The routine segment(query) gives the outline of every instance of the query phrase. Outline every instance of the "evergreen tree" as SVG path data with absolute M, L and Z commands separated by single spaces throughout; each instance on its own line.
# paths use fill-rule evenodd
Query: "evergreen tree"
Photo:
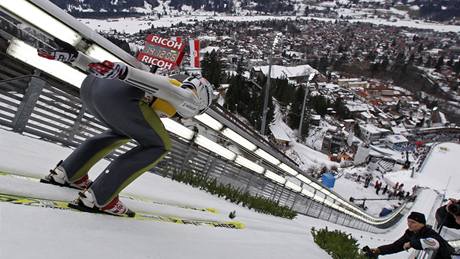
M 421 55 L 417 60 L 416 65 L 419 66 L 423 65 L 423 58 Z
M 366 57 L 366 60 L 371 61 L 371 62 L 374 61 L 377 55 L 375 51 L 374 52 L 373 50 L 369 52 Z
M 430 56 L 428 56 L 427 61 L 425 63 L 425 67 L 432 67 L 432 57 Z
M 404 66 L 405 62 L 405 56 L 403 52 L 399 52 L 397 56 L 393 65 L 393 71 L 400 72 L 402 67 Z
M 422 44 L 421 42 L 417 49 L 417 52 L 420 53 L 424 50 L 423 42 Z
M 240 60 L 237 65 L 236 75 L 230 78 L 230 84 L 225 96 L 225 107 L 231 112 L 236 112 L 240 99 L 240 94 L 242 94 L 242 89 L 244 85 L 244 77 L 242 76 L 243 70 L 242 61 Z
M 203 58 L 201 62 L 202 72 L 203 77 L 204 77 L 211 83 L 216 87 L 219 87 L 222 81 L 224 76 L 223 75 L 222 64 L 220 60 L 220 53 L 216 52 L 217 51 L 212 51 L 210 54 L 206 53 Z
M 306 6 L 304 12 L 304 16 L 308 16 L 310 12 L 309 8 L 310 7 Z
M 409 58 L 408 60 L 408 64 L 412 65 L 414 63 L 415 57 L 414 53 L 412 53 Z
M 236 113 L 245 118 L 250 122 L 255 129 L 259 129 L 261 128 L 264 97 L 264 90 L 249 87 L 250 82 L 247 81 L 243 75 L 244 70 L 242 60 L 239 60 L 236 71 L 236 75 L 230 78 L 230 85 L 225 96 L 225 107 L 231 112 Z M 267 108 L 266 125 L 265 124 L 266 133 L 268 133 L 268 125 L 273 119 L 273 113 L 274 109 L 272 100 L 273 88 L 271 89 L 268 100 Z
M 294 99 L 293 99 L 290 110 L 289 109 L 287 124 L 293 129 L 298 129 L 301 116 L 301 112 L 303 103 L 303 100 L 305 92 L 304 87 L 300 86 L 295 90 L 295 92 Z
M 286 105 L 292 101 L 293 95 L 293 88 L 289 83 L 287 79 L 276 79 L 271 82 L 273 86 L 272 88 L 273 90 L 273 95 L 282 105 Z
M 380 64 L 377 62 L 372 62 L 370 66 L 371 76 L 374 77 L 374 75 L 378 73 L 379 71 Z
M 355 122 L 353 129 L 354 132 L 356 137 L 362 138 L 362 134 L 361 129 L 359 126 L 359 124 Z
M 460 74 L 460 61 L 459 59 L 456 63 L 455 61 L 454 68 L 454 72 L 457 72 L 455 73 Z
M 452 55 L 450 58 L 446 63 L 446 65 L 452 68 L 453 68 L 454 64 L 454 58 Z
M 308 101 L 308 107 L 311 108 L 317 113 L 322 116 L 324 116 L 327 112 L 327 108 L 329 108 L 330 104 L 327 98 L 322 95 L 314 95 L 316 96 L 311 96 Z
M 322 56 L 319 61 L 318 68 L 319 71 L 323 73 L 325 73 L 329 64 L 328 58 L 326 56 Z
M 335 102 L 334 101 L 333 107 L 336 112 L 338 117 L 341 119 L 345 119 L 349 118 L 349 112 L 345 105 L 345 104 L 342 99 L 343 98 L 338 97 Z
M 435 67 L 435 69 L 439 70 L 444 64 L 444 56 L 440 56 L 437 61 Z
M 389 64 L 389 60 L 387 55 L 384 55 L 382 58 L 382 60 L 379 67 L 379 70 L 384 71 L 386 70 Z
M 121 40 L 112 36 L 107 36 L 106 38 L 113 43 L 125 51 L 129 53 L 133 54 L 133 52 L 130 48 L 128 42 L 124 41 L 126 40 Z

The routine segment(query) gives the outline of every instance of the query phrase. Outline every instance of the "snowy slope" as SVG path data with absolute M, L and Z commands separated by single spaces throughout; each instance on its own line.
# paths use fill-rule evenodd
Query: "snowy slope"
M 303 258 L 307 254 L 312 258 L 329 258 L 326 253 L 315 245 L 307 229 L 297 222 L 265 215 L 261 215 L 227 202 L 188 186 L 151 174 L 145 174 L 126 189 L 127 192 L 164 202 L 203 207 L 215 207 L 221 212 L 217 215 L 203 212 L 186 210 L 169 206 L 155 206 L 128 200 L 123 200 L 133 209 L 151 210 L 160 213 L 200 218 L 212 218 L 226 220 L 229 211 L 237 209 L 237 219 L 248 225 L 245 230 L 234 230 L 150 222 L 135 221 L 108 216 L 30 207 L 0 203 L 0 258 L 83 258 L 143 258 L 232 258 L 255 258 Z M 13 171 L 24 175 L 43 176 L 60 159 L 65 157 L 71 150 L 49 143 L 6 131 L 0 130 L 0 171 Z M 35 195 L 42 197 L 68 199 L 75 197 L 75 191 L 6 176 L 0 176 L 0 192 Z M 100 162 L 91 173 L 92 179 L 108 162 Z
M 152 174 L 144 174 L 125 190 L 124 194 L 129 193 L 172 204 L 179 204 L 200 207 L 215 207 L 221 212 L 216 215 L 204 212 L 187 210 L 172 206 L 148 204 L 136 201 L 124 200 L 130 207 L 139 210 L 145 210 L 167 215 L 177 215 L 196 218 L 227 220 L 228 211 L 237 210 L 237 220 L 245 223 L 247 227 L 243 230 L 234 230 L 150 222 L 137 221 L 108 216 L 30 207 L 5 203 L 0 203 L 0 258 L 189 258 L 295 258 L 330 258 L 327 254 L 315 245 L 309 232 L 311 227 L 326 227 L 343 230 L 350 233 L 364 245 L 376 246 L 393 241 L 406 229 L 405 219 L 385 234 L 375 234 L 358 231 L 308 217 L 298 216 L 294 221 L 256 213 L 193 188 Z M 0 171 L 11 171 L 25 175 L 42 176 L 60 159 L 65 157 L 72 150 L 57 145 L 6 131 L 0 129 Z M 0 192 L 34 195 L 42 197 L 71 199 L 75 196 L 75 191 L 8 176 L 0 176 Z M 423 191 L 413 209 L 429 214 L 437 196 L 435 192 L 428 190 Z M 95 166 L 90 174 L 92 178 L 106 166 L 107 162 L 103 161 Z M 385 258 L 407 258 L 407 252 Z
M 460 145 L 452 143 L 442 143 L 433 147 L 430 154 L 431 159 L 427 160 L 421 172 L 417 177 L 418 182 L 423 186 L 438 190 L 440 192 L 446 191 L 446 197 L 460 197 L 460 174 L 458 162 L 458 158 L 460 157 Z M 452 161 L 457 161 L 457 163 L 452 163 Z

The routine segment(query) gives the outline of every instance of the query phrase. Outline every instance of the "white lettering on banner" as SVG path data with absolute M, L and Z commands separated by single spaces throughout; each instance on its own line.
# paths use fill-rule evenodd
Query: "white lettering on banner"
M 162 68 L 171 69 L 173 68 L 173 64 L 169 62 L 159 59 L 145 55 L 143 55 L 141 59 L 141 62 L 146 62 L 146 63 L 154 65 Z
M 155 43 L 160 44 L 160 45 L 175 49 L 179 50 L 182 48 L 182 44 L 181 42 L 177 42 L 166 38 L 158 37 L 160 36 L 153 35 L 152 38 L 152 42 Z

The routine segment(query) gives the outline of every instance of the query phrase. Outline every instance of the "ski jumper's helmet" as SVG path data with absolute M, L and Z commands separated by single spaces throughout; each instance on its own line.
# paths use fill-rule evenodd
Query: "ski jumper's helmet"
M 182 88 L 186 88 L 194 90 L 196 94 L 199 101 L 199 103 L 200 109 L 198 114 L 202 114 L 208 109 L 211 104 L 214 97 L 214 93 L 213 92 L 214 88 L 212 84 L 207 80 L 200 75 L 199 74 L 195 74 L 185 79 L 182 83 Z

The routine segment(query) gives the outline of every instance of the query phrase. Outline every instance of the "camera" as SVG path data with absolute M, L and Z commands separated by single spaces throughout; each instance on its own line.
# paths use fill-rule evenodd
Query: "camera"
M 458 202 L 456 203 L 450 204 L 447 208 L 448 212 L 449 212 L 454 215 L 456 216 L 460 216 L 460 202 Z

